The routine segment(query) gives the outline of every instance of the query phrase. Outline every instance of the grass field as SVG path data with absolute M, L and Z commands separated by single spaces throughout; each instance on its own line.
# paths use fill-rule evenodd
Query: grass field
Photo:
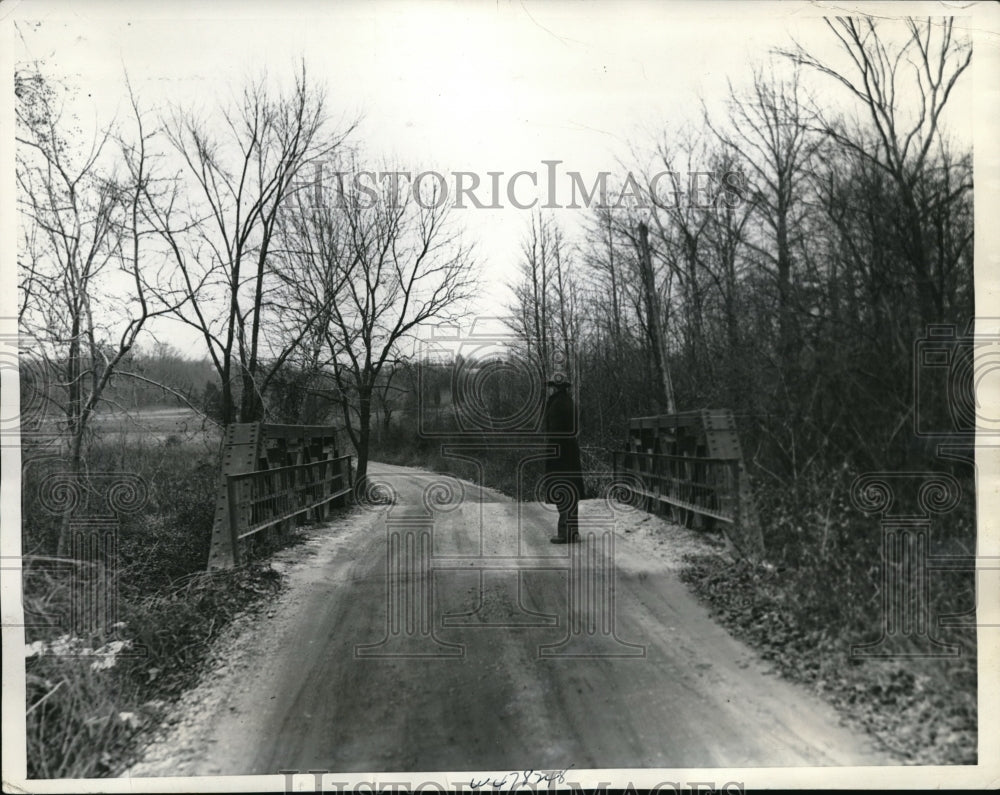
M 92 427 L 95 433 L 105 436 L 119 435 L 123 434 L 136 437 L 145 437 L 153 441 L 167 441 L 173 436 L 180 440 L 189 435 L 208 433 L 218 435 L 218 426 L 189 408 L 167 407 L 155 407 L 123 412 L 99 412 L 92 417 Z

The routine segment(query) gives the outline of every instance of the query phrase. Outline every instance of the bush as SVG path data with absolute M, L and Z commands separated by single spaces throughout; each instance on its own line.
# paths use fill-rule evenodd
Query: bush
M 857 474 L 844 466 L 823 470 L 818 467 L 789 485 L 770 480 L 754 485 L 764 536 L 766 563 L 759 565 L 708 556 L 693 559 L 682 575 L 725 626 L 751 644 L 787 676 L 814 688 L 905 760 L 926 764 L 975 764 L 977 757 L 976 632 L 936 626 L 939 617 L 970 612 L 975 607 L 974 572 L 928 571 L 928 615 L 931 634 L 940 641 L 958 646 L 961 655 L 954 659 L 930 659 L 914 654 L 914 639 L 903 632 L 890 640 L 895 658 L 875 660 L 851 656 L 851 647 L 881 639 L 884 619 L 883 597 L 896 589 L 886 590 L 881 531 L 878 517 L 863 513 L 850 502 L 850 489 Z M 952 512 L 931 521 L 928 552 L 932 555 L 968 555 L 975 547 L 974 483 L 968 473 L 953 472 L 963 487 L 964 498 Z M 916 495 L 897 492 L 896 511 L 913 511 Z M 913 577 L 900 565 L 893 578 Z
M 29 778 L 83 778 L 109 775 L 145 719 L 133 710 L 123 708 L 127 702 L 122 699 L 114 673 L 93 670 L 91 659 L 86 656 L 40 656 L 26 662 L 27 714 L 26 719 L 27 771 Z
M 116 567 L 99 553 L 95 560 L 68 562 L 55 557 L 61 518 L 45 511 L 39 500 L 39 486 L 46 475 L 65 466 L 57 457 L 31 462 L 24 468 L 22 484 L 25 614 L 37 618 L 25 631 L 33 653 L 27 660 L 27 768 L 29 777 L 90 777 L 112 775 L 125 764 L 139 730 L 160 720 L 164 701 L 175 698 L 192 681 L 218 632 L 247 606 L 276 592 L 281 578 L 270 566 L 253 561 L 296 538 L 296 532 L 265 534 L 248 552 L 246 566 L 212 574 L 205 572 L 218 488 L 217 440 L 189 438 L 179 443 L 168 436 L 165 441 L 101 440 L 92 446 L 87 463 L 90 473 L 129 472 L 144 478 L 148 497 L 141 510 L 118 517 Z M 104 625 L 92 634 L 75 618 L 83 607 L 99 612 L 110 606 L 118 622 L 111 634 Z M 99 580 L 101 597 L 115 602 L 80 604 L 80 595 Z M 90 499 L 104 499 L 97 491 Z
M 795 611 L 798 623 L 806 630 L 826 629 L 853 637 L 857 643 L 876 640 L 881 632 L 884 565 L 883 543 L 878 517 L 861 512 L 851 501 L 850 490 L 858 474 L 845 466 L 823 472 L 818 467 L 791 484 L 757 483 L 754 488 L 764 535 L 766 559 L 781 573 L 780 589 L 789 595 L 789 607 Z M 965 497 L 952 512 L 931 522 L 929 555 L 969 555 L 975 544 L 974 482 L 967 475 L 960 479 Z M 974 579 L 971 572 L 934 572 L 930 580 L 931 611 L 937 616 L 966 612 L 974 607 Z M 898 510 L 907 510 L 916 505 L 916 494 L 898 494 Z M 973 633 L 960 633 L 957 637 L 973 655 L 975 647 Z

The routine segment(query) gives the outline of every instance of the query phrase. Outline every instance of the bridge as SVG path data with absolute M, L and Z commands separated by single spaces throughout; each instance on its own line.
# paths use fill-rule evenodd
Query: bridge
M 675 522 L 684 526 L 708 529 L 721 525 L 734 551 L 744 557 L 759 558 L 763 551 L 763 540 L 733 415 L 729 409 L 719 409 L 640 417 L 630 419 L 625 449 L 614 453 L 615 472 L 633 475 L 649 510 L 665 512 Z
M 631 419 L 624 449 L 613 453 L 615 485 L 642 497 L 643 506 L 650 511 L 667 513 L 671 520 L 688 528 L 711 529 L 721 524 L 734 552 L 754 559 L 762 553 L 763 543 L 733 416 L 730 410 L 703 410 Z M 219 489 L 208 564 L 210 571 L 239 563 L 241 542 L 268 528 L 324 519 L 332 505 L 343 505 L 352 491 L 351 456 L 339 454 L 337 429 L 330 426 L 302 426 L 251 423 L 227 425 L 223 445 Z

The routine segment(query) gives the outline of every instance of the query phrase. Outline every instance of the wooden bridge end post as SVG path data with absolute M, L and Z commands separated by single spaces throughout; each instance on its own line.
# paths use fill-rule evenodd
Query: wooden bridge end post
M 344 507 L 348 505 L 353 493 L 354 479 L 352 460 L 349 456 L 339 462 L 340 475 L 338 482 L 340 485 L 340 490 L 346 490 L 346 492 L 335 500 L 333 504 L 338 507 Z
M 228 506 L 229 531 L 233 565 L 238 566 L 240 562 L 239 544 L 240 526 L 240 508 L 238 490 L 238 483 L 234 477 L 226 475 L 226 490 Z

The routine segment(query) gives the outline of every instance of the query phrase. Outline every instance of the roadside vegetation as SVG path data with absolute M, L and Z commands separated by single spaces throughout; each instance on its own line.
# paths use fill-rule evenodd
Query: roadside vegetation
M 886 569 L 877 519 L 858 512 L 846 497 L 856 473 L 845 469 L 828 482 L 804 483 L 792 493 L 758 490 L 768 556 L 760 565 L 722 555 L 691 557 L 681 576 L 724 626 L 772 663 L 776 673 L 800 683 L 835 706 L 852 726 L 869 732 L 881 746 L 906 764 L 976 764 L 978 752 L 977 669 L 974 577 L 972 571 L 928 571 L 927 634 L 942 645 L 933 647 L 924 636 L 914 637 L 897 629 L 896 639 L 883 649 L 887 658 L 863 657 L 864 651 L 851 649 L 880 640 L 889 619 L 882 597 L 895 595 L 886 578 L 912 578 L 902 562 Z M 928 554 L 945 557 L 969 555 L 974 543 L 976 525 L 973 499 L 966 498 L 950 513 L 931 522 Z M 967 475 L 958 481 L 973 495 L 974 482 Z M 947 626 L 948 617 L 957 618 L 961 626 Z M 915 610 L 915 604 L 891 607 Z
M 26 443 L 23 482 L 23 559 L 26 659 L 26 728 L 28 775 L 34 778 L 79 778 L 115 775 L 131 761 L 138 739 L 169 716 L 172 702 L 196 681 L 212 642 L 234 617 L 273 596 L 281 587 L 280 577 L 267 562 L 268 553 L 297 539 L 297 531 L 267 533 L 244 564 L 234 569 L 208 573 L 206 567 L 218 482 L 218 434 L 213 431 L 178 432 L 175 422 L 147 422 L 139 415 L 117 433 L 109 429 L 90 444 L 88 460 L 96 477 L 82 481 L 90 488 L 88 513 L 98 512 L 115 480 L 107 473 L 128 473 L 141 488 L 139 509 L 116 515 L 110 510 L 107 536 L 115 539 L 115 547 L 83 550 L 72 563 L 56 556 L 61 517 L 40 501 L 44 477 L 61 471 L 63 461 L 46 457 L 47 451 Z M 183 423 L 197 423 L 192 413 L 183 411 Z

